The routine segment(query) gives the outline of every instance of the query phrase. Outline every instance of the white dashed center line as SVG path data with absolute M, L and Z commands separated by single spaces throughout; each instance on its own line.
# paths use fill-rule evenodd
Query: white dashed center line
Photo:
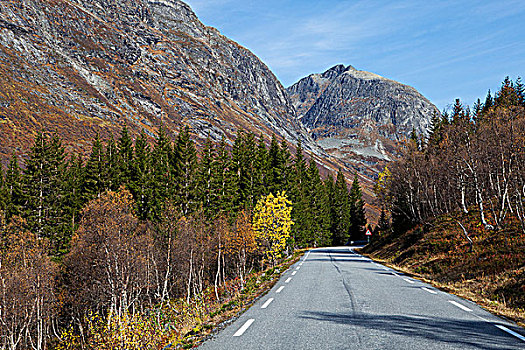
M 263 309 L 267 308 L 274 299 L 275 298 L 271 298 L 267 300 L 261 307 L 261 309 Z
M 293 271 L 292 274 L 293 277 L 297 272 L 298 271 Z
M 278 288 L 276 292 L 276 293 L 280 293 L 284 288 L 284 286 L 282 286 Z
M 514 336 L 524 342 L 525 342 L 525 337 L 520 334 L 517 333 L 509 329 L 504 326 L 500 325 L 494 325 L 498 328 Z
M 245 324 L 232 336 L 237 337 L 242 336 L 245 331 L 249 328 L 254 321 L 254 319 L 249 319 L 249 320 L 245 322 Z
M 292 278 L 291 277 L 289 278 L 285 281 L 285 283 L 289 283 Z
M 298 266 L 297 265 L 296 270 L 299 270 L 300 268 L 300 266 Z
M 456 306 L 457 307 L 458 307 L 465 311 L 471 312 L 473 311 L 469 308 L 457 302 L 449 300 L 448 302 Z
M 422 289 L 429 293 L 433 294 L 437 294 L 437 292 L 432 290 L 425 287 L 422 287 Z

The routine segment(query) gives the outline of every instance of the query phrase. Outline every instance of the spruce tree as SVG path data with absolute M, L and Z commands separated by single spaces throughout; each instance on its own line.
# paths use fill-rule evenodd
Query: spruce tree
M 215 200 L 218 210 L 217 214 L 234 214 L 235 203 L 238 197 L 238 188 L 235 174 L 236 175 L 230 153 L 228 152 L 225 139 L 223 137 L 217 149 L 217 160 L 215 163 L 214 171 L 215 177 L 214 182 L 217 187 L 216 196 Z
M 437 146 L 441 141 L 442 137 L 442 120 L 438 115 L 436 112 L 432 117 L 431 120 L 430 125 L 428 129 L 428 133 L 426 145 L 429 149 L 430 148 Z
M 490 89 L 489 88 L 482 110 L 482 115 L 484 115 L 493 107 L 494 103 L 491 93 Z
M 121 133 L 117 143 L 118 151 L 119 180 L 120 184 L 124 185 L 129 187 L 132 177 L 134 157 L 133 142 L 129 134 L 127 127 L 124 127 L 121 131 Z
M 175 168 L 174 179 L 176 186 L 175 202 L 179 204 L 182 215 L 187 215 L 194 210 L 196 206 L 195 199 L 195 184 L 196 182 L 195 175 L 197 168 L 197 154 L 194 142 L 190 139 L 189 127 L 186 126 L 179 134 L 176 141 L 173 156 Z
M 379 219 L 376 231 L 379 232 L 385 232 L 389 230 L 390 228 L 390 223 L 388 219 L 386 211 L 384 207 L 382 207 L 381 210 L 380 218 Z
M 138 217 L 142 220 L 153 219 L 152 197 L 153 193 L 152 175 L 150 159 L 150 152 L 145 132 L 142 130 L 135 143 L 134 152 L 134 161 L 131 168 L 131 173 L 130 186 L 137 208 Z
M 284 139 L 283 139 L 280 146 L 281 152 L 281 156 L 283 175 L 282 174 L 283 180 L 283 187 L 281 190 L 289 191 L 291 188 L 293 180 L 292 169 L 292 159 L 290 151 L 288 145 Z
M 496 97 L 494 101 L 496 106 L 504 107 L 517 106 L 518 104 L 518 96 L 514 87 L 513 83 L 508 76 L 504 80 L 500 89 L 496 95 Z
M 106 168 L 105 159 L 102 141 L 101 140 L 99 134 L 97 134 L 94 140 L 90 156 L 85 167 L 83 189 L 84 202 L 87 202 L 94 198 L 99 197 L 107 188 L 106 177 Z
M 356 172 L 352 185 L 349 196 L 350 206 L 350 238 L 353 240 L 359 240 L 364 239 L 364 235 L 365 229 L 367 222 L 365 214 L 364 206 L 364 202 L 362 199 L 362 193 L 361 188 L 359 184 L 358 178 Z
M 216 160 L 214 148 L 211 140 L 207 138 L 204 145 L 198 167 L 196 198 L 200 205 L 202 205 L 203 211 L 207 218 L 210 219 L 213 217 L 217 210 L 215 199 L 216 199 L 215 190 L 216 192 L 218 186 L 215 182 L 216 177 L 214 173 L 216 169 L 215 164 Z
M 65 225 L 64 230 L 71 235 L 77 228 L 79 221 L 80 212 L 84 204 L 84 197 L 82 191 L 82 187 L 84 183 L 84 168 L 82 159 L 79 155 L 69 160 L 67 168 L 62 184 L 64 194 L 64 199 L 63 210 L 65 219 L 64 222 Z M 62 243 L 66 246 L 69 244 L 69 237 L 66 237 L 66 241 Z
M 285 181 L 284 177 L 285 171 L 285 166 L 282 152 L 276 139 L 275 135 L 272 135 L 270 146 L 268 152 L 268 171 L 267 175 L 268 181 L 268 188 L 269 192 L 275 194 L 279 191 L 283 190 L 283 188 Z
M 306 238 L 306 233 L 309 229 L 310 220 L 308 190 L 308 182 L 307 165 L 304 157 L 301 143 L 299 142 L 296 148 L 296 152 L 293 163 L 293 185 L 290 191 L 290 198 L 293 204 L 292 217 L 294 224 L 292 227 L 292 234 L 296 243 L 301 246 L 306 246 L 308 242 Z
M 324 185 L 320 178 L 319 171 L 313 158 L 311 158 L 308 170 L 308 194 L 309 202 L 307 218 L 307 222 L 309 226 L 307 241 L 312 246 L 322 246 L 331 244 L 330 229 L 330 210 L 328 194 L 326 193 Z
M 157 221 L 164 210 L 165 203 L 169 200 L 175 200 L 176 185 L 174 180 L 176 176 L 175 171 L 180 161 L 177 154 L 172 151 L 171 143 L 163 127 L 161 126 L 155 141 L 154 147 L 151 153 L 151 164 L 152 170 L 151 175 L 152 177 L 151 182 L 152 186 L 151 191 L 151 216 Z
M 244 135 L 240 150 L 241 166 L 242 167 L 240 181 L 240 188 L 242 192 L 242 200 L 241 205 L 246 208 L 253 208 L 262 193 L 258 192 L 261 190 L 258 183 L 258 178 L 260 178 L 257 158 L 257 146 L 254 133 L 249 133 Z
M 515 88 L 517 96 L 518 104 L 520 106 L 525 107 L 525 87 L 522 81 L 521 77 L 518 77 L 515 84 Z
M 45 237 L 50 239 L 52 246 L 53 254 L 59 254 L 63 249 L 64 240 L 62 236 L 63 222 L 64 218 L 62 208 L 64 200 L 64 196 L 63 187 L 61 186 L 65 169 L 65 152 L 60 140 L 57 136 L 53 136 L 50 141 L 43 132 L 39 132 L 35 140 L 35 143 L 30 152 L 24 176 L 24 194 L 26 209 L 26 217 L 29 230 L 41 237 Z
M 105 176 L 106 190 L 116 191 L 120 188 L 121 184 L 120 179 L 120 166 L 117 145 L 112 135 L 106 145 L 104 160 L 105 162 L 105 170 L 104 174 Z
M 230 210 L 233 212 L 237 212 L 240 210 L 241 206 L 245 199 L 244 196 L 247 193 L 244 189 L 244 184 L 242 180 L 245 177 L 243 173 L 245 169 L 243 162 L 244 160 L 243 153 L 244 149 L 243 145 L 244 141 L 244 133 L 240 130 L 236 136 L 236 137 L 232 146 L 231 153 L 230 173 L 229 174 L 231 177 L 231 186 L 233 186 L 234 190 L 231 194 L 232 195 L 231 199 L 232 201 Z
M 339 169 L 334 187 L 331 210 L 332 214 L 331 217 L 332 221 L 331 225 L 334 245 L 342 245 L 346 244 L 349 238 L 350 231 L 351 213 L 348 190 L 345 178 L 340 168 Z
M 269 195 L 268 186 L 268 181 L 267 177 L 268 171 L 268 151 L 262 134 L 261 133 L 257 147 L 255 161 L 255 165 L 257 181 L 256 200 L 257 200 L 263 195 Z

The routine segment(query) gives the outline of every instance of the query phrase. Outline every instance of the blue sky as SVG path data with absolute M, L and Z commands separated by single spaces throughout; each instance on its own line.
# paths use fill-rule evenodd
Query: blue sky
M 445 108 L 457 98 L 470 105 L 479 97 L 483 100 L 489 88 L 494 91 L 508 74 L 513 80 L 519 76 L 525 79 L 525 1 L 520 0 L 478 1 L 406 1 L 366 0 L 348 1 L 323 0 L 186 0 L 205 24 L 215 27 L 225 35 L 251 50 L 267 64 L 285 86 L 289 86 L 306 75 L 323 71 L 336 64 L 352 65 L 357 69 L 369 71 L 415 87 L 441 109 Z

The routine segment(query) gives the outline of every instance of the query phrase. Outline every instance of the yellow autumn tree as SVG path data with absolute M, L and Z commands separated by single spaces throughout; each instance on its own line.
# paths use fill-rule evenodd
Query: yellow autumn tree
M 265 258 L 273 264 L 275 263 L 275 260 L 281 258 L 282 254 L 286 247 L 286 243 L 290 236 L 291 226 L 294 224 L 291 218 L 292 203 L 288 200 L 284 191 L 278 192 L 276 197 L 271 193 L 267 196 L 263 196 L 258 202 L 255 208 L 253 218 L 253 225 L 258 245 L 264 252 Z

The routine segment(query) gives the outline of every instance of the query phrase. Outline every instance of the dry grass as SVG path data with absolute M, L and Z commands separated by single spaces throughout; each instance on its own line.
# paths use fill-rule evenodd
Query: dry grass
M 475 302 L 492 312 L 515 321 L 521 326 L 525 326 L 525 236 L 516 222 L 509 221 L 501 231 L 485 230 L 478 222 L 475 212 L 461 219 L 474 242 L 473 251 L 469 251 L 469 247 L 458 225 L 449 218 L 439 218 L 425 227 L 417 227 L 401 235 L 386 234 L 363 249 L 362 253 L 393 268 L 433 285 L 438 288 Z

